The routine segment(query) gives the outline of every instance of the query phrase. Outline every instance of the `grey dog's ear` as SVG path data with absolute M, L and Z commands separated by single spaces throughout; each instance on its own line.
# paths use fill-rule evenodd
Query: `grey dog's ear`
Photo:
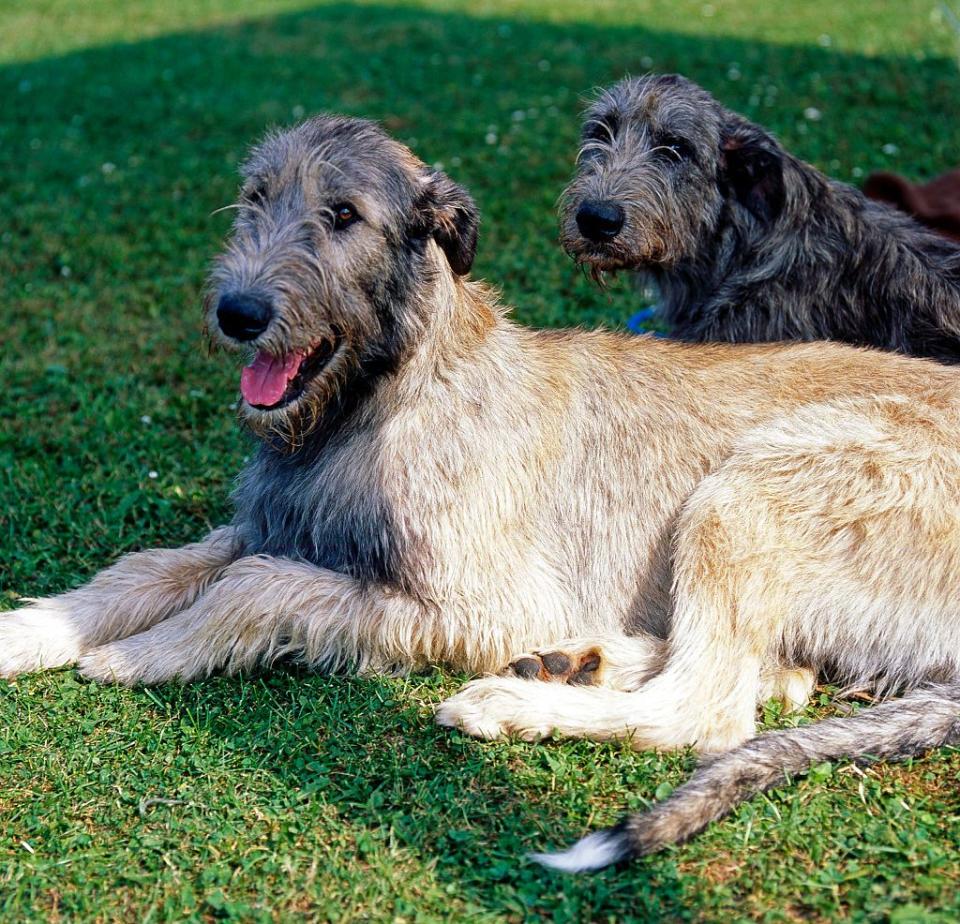
M 720 157 L 720 180 L 733 194 L 736 199 L 761 222 L 769 224 L 781 213 L 785 200 L 785 187 L 783 177 L 783 155 L 776 141 L 756 126 L 745 121 L 728 123 L 722 134 Z
M 425 187 L 420 206 L 428 223 L 427 229 L 444 253 L 453 272 L 459 275 L 468 274 L 476 255 L 479 221 L 479 212 L 472 198 L 467 191 L 440 171 L 430 171 L 425 178 Z

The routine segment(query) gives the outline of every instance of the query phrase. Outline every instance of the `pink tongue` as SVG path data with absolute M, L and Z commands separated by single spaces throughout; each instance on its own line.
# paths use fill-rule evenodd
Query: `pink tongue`
M 280 360 L 260 350 L 251 364 L 242 370 L 240 385 L 242 395 L 249 404 L 269 407 L 280 401 L 290 382 L 297 374 L 300 364 L 306 356 L 305 352 L 293 352 Z

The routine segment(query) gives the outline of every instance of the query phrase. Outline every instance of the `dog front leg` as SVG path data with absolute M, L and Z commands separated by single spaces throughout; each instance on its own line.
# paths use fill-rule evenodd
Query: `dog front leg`
M 56 596 L 30 600 L 28 605 L 8 613 L 0 613 L 0 677 L 12 677 L 25 672 L 70 664 L 94 647 L 144 630 L 192 604 L 197 597 L 234 558 L 234 531 L 231 526 L 212 531 L 203 541 L 175 549 L 156 549 L 129 554 L 110 567 L 98 573 L 87 585 Z
M 413 599 L 344 575 L 304 563 L 265 556 L 251 556 L 237 560 L 226 569 L 217 582 L 189 608 L 142 633 L 95 649 L 80 660 L 80 670 L 88 679 L 126 684 L 154 684 L 170 680 L 189 681 L 221 670 L 229 673 L 251 670 L 286 656 L 323 670 L 351 669 L 364 673 L 392 673 L 417 667 L 427 661 L 424 646 L 428 644 L 429 614 Z

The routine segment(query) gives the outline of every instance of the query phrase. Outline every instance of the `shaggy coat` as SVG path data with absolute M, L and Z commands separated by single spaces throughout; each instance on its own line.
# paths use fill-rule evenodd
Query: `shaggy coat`
M 253 354 L 241 377 L 241 411 L 260 447 L 240 477 L 233 523 L 191 546 L 131 554 L 79 588 L 0 617 L 0 675 L 78 663 L 82 675 L 101 682 L 156 683 L 257 668 L 288 657 L 319 669 L 393 674 L 439 663 L 489 676 L 474 681 L 440 707 L 437 720 L 477 735 L 629 737 L 637 747 L 695 746 L 703 752 L 730 752 L 659 809 L 654 832 L 642 818 L 556 862 L 586 868 L 687 836 L 757 789 L 828 756 L 903 755 L 957 739 L 960 668 L 960 372 L 930 363 L 836 345 L 701 346 L 602 332 L 528 330 L 513 323 L 485 286 L 466 279 L 476 244 L 477 212 L 467 193 L 367 122 L 321 117 L 263 141 L 247 164 L 234 232 L 213 273 L 206 321 L 216 343 Z M 773 694 L 795 705 L 805 702 L 816 672 L 827 668 L 846 681 L 915 690 L 907 702 L 753 741 L 757 704 Z
M 563 194 L 560 237 L 568 253 L 600 275 L 604 270 L 632 269 L 659 291 L 657 313 L 671 335 L 684 340 L 745 342 L 830 339 L 928 357 L 951 363 L 960 361 L 960 246 L 885 204 L 868 200 L 859 190 L 829 178 L 792 155 L 764 129 L 722 106 L 704 90 L 679 75 L 625 80 L 602 93 L 586 114 L 576 176 Z

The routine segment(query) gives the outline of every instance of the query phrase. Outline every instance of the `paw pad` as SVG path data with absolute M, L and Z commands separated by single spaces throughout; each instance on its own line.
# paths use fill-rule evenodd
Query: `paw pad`
M 602 661 L 601 656 L 595 652 L 591 652 L 582 658 L 576 672 L 572 674 L 568 682 L 577 685 L 596 685 L 599 681 L 600 669 Z
M 601 654 L 594 648 L 578 656 L 571 656 L 561 651 L 538 652 L 520 657 L 509 664 L 507 672 L 524 679 L 536 679 L 552 682 L 562 682 L 575 685 L 595 685 L 599 683 L 602 663 Z
M 571 667 L 571 661 L 569 657 L 561 652 L 548 652 L 540 654 L 543 667 L 549 674 L 556 676 L 566 675 L 570 673 Z
M 520 657 L 509 665 L 509 669 L 517 676 L 526 679 L 536 679 L 540 674 L 543 666 L 537 657 Z

